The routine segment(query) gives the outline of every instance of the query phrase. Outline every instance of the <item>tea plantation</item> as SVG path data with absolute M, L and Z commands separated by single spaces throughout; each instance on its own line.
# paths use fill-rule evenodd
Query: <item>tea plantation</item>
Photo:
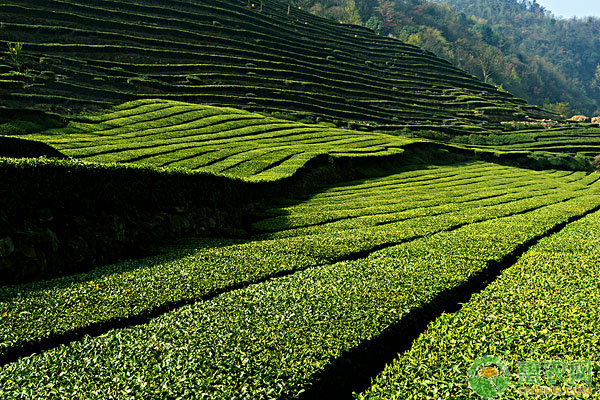
M 559 366 L 582 360 L 590 361 L 594 372 L 599 368 L 598 351 L 597 321 L 589 311 L 598 307 L 598 279 L 599 247 L 598 228 L 600 213 L 596 211 L 552 236 L 542 240 L 525 253 L 518 262 L 503 272 L 496 281 L 474 297 L 457 314 L 445 314 L 430 324 L 427 330 L 413 345 L 411 350 L 399 356 L 377 379 L 369 389 L 357 397 L 363 399 L 391 399 L 444 397 L 457 399 L 468 398 L 469 391 L 463 372 L 469 368 L 471 359 L 483 354 L 501 354 L 513 371 L 511 379 L 520 384 L 512 386 L 503 394 L 503 398 L 518 399 L 527 395 L 523 387 L 528 384 L 517 374 L 519 361 L 535 360 L 541 364 L 552 363 Z M 598 386 L 598 374 L 583 374 L 578 381 L 566 368 L 561 375 L 548 374 L 558 387 L 576 387 L 570 394 L 585 393 L 589 399 L 590 388 Z
M 66 126 L 14 137 L 45 142 L 68 156 L 87 161 L 133 163 L 217 173 L 260 180 L 275 180 L 290 176 L 316 156 L 326 154 L 334 156 L 382 156 L 402 152 L 402 146 L 414 141 L 387 134 L 345 130 L 312 124 L 305 124 L 273 118 L 266 118 L 262 115 L 229 108 L 222 108 L 171 101 L 153 100 L 139 100 L 113 108 L 112 112 L 86 116 L 80 115 Z
M 584 156 L 597 156 L 600 152 L 600 144 L 598 141 L 600 130 L 597 125 L 589 124 L 579 124 L 575 126 L 570 126 L 560 125 L 545 129 L 527 129 L 516 131 L 508 131 L 485 135 L 473 135 L 469 137 L 458 138 L 453 142 L 475 144 L 479 147 L 484 147 L 488 146 L 492 148 L 507 151 L 522 151 L 563 153 L 578 154 Z
M 5 364 L 0 371 L 1 393 L 6 398 L 84 397 L 261 398 L 295 396 L 320 384 L 315 378 L 341 380 L 331 367 L 381 334 L 408 320 L 424 318 L 476 278 L 504 265 L 523 248 L 568 223 L 600 208 L 600 188 L 597 174 L 552 171 L 537 172 L 483 163 L 433 167 L 339 185 L 312 195 L 309 199 L 265 211 L 274 215 L 255 224 L 257 238 L 239 244 L 207 240 L 197 243 L 203 247 L 173 260 L 157 257 L 111 265 L 85 274 L 1 289 L 2 351 L 4 358 L 40 346 L 49 350 Z M 533 328 L 523 327 L 525 334 L 544 335 Z M 510 265 L 505 274 L 519 267 Z
M 415 124 L 463 128 L 458 130 L 498 128 L 498 121 L 543 118 L 552 115 L 478 80 L 426 51 L 390 38 L 381 37 L 362 27 L 334 23 L 299 10 L 277 1 L 216 0 L 206 1 L 170 0 L 166 2 L 154 0 L 39 1 L 8 0 L 0 4 L 1 40 L 23 43 L 24 66 L 16 72 L 8 56 L 0 67 L 0 101 L 8 106 L 58 110 L 64 112 L 151 97 L 274 112 L 292 113 L 344 123 L 408 125 Z
M 0 125 L 0 399 L 423 399 L 526 398 L 561 392 L 600 399 L 598 323 L 600 256 L 600 128 L 591 124 L 571 124 L 471 76 L 426 51 L 361 27 L 318 18 L 285 1 L 262 0 L 5 0 L 0 9 Z

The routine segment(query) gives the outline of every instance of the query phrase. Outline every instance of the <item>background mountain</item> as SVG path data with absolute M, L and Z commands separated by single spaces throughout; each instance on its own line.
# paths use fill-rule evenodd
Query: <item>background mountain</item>
M 568 116 L 578 113 L 600 115 L 600 19 L 591 17 L 583 19 L 559 19 L 534 0 L 434 0 L 294 0 L 294 5 L 307 9 L 312 13 L 347 23 L 362 24 L 382 35 L 391 35 L 429 50 L 485 81 L 499 86 L 528 101 Z

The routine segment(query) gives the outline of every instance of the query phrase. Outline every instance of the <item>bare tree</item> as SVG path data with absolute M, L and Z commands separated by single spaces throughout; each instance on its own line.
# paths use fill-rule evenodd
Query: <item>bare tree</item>
M 483 80 L 486 84 L 489 82 L 491 75 L 495 68 L 502 62 L 503 58 L 501 54 L 495 48 L 488 46 L 478 46 L 473 49 L 473 54 L 474 58 L 477 62 L 481 69 Z

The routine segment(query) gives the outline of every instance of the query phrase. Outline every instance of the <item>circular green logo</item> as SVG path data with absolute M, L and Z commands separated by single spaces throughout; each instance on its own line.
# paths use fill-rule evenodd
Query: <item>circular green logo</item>
M 511 374 L 508 368 L 501 358 L 494 356 L 484 356 L 475 361 L 468 371 L 468 382 L 471 389 L 482 398 L 495 398 L 500 396 L 508 387 L 510 383 Z

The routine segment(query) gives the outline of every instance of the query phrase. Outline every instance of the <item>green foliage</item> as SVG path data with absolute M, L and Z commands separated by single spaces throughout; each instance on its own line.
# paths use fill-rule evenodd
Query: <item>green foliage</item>
M 124 104 L 104 113 L 78 116 L 65 127 L 60 120 L 48 120 L 47 125 L 42 125 L 43 119 L 35 115 L 26 121 L 14 120 L 0 126 L 5 135 L 20 135 L 26 139 L 47 143 L 68 156 L 95 162 L 131 162 L 158 167 L 175 167 L 239 177 L 255 181 L 276 181 L 294 176 L 309 163 L 324 156 L 365 157 L 394 159 L 404 151 L 405 146 L 416 141 L 405 136 L 409 129 L 405 126 L 401 136 L 369 131 L 363 121 L 350 121 L 346 126 L 361 130 L 338 129 L 331 125 L 315 124 L 319 117 L 311 113 L 273 113 L 271 117 L 240 110 L 161 100 L 141 100 Z M 535 160 L 535 168 L 562 168 L 579 170 L 589 168 L 588 164 L 574 161 L 569 153 L 583 153 L 590 156 L 590 150 L 581 149 L 582 145 L 598 145 L 596 128 L 571 128 L 567 137 L 563 128 L 522 133 L 454 135 L 467 133 L 471 127 L 462 127 L 424 130 L 420 124 L 410 129 L 418 136 L 436 140 L 475 145 L 491 145 L 500 150 L 521 151 L 517 155 L 497 154 L 491 149 L 465 156 L 523 166 Z M 486 113 L 503 112 L 503 108 L 481 107 Z M 526 151 L 547 151 L 534 160 Z M 448 146 L 446 150 L 453 155 L 461 154 L 462 150 Z M 247 93 L 245 97 L 259 100 L 259 96 Z M 422 143 L 424 153 L 436 149 L 427 150 L 428 143 Z M 553 152 L 564 152 L 564 156 L 557 157 Z M 543 141 L 536 138 L 541 135 L 546 135 Z M 535 125 L 523 125 L 532 130 Z
M 591 166 L 589 160 L 600 152 L 600 144 L 598 140 L 600 129 L 588 126 L 578 127 L 572 127 L 553 124 L 539 124 L 523 122 L 510 126 L 502 133 L 485 135 L 475 134 L 454 137 L 449 142 L 467 144 L 479 146 L 493 146 L 496 150 L 509 151 L 522 151 L 533 152 L 532 157 L 547 161 L 552 159 L 555 166 L 559 165 L 568 168 L 578 165 L 578 169 L 589 170 Z
M 483 41 L 500 48 L 507 57 L 505 64 L 506 72 L 510 73 L 512 68 L 516 68 L 522 80 L 518 82 L 510 78 L 510 85 L 504 86 L 513 92 L 537 104 L 555 103 L 567 101 L 579 113 L 590 114 L 600 105 L 600 90 L 596 85 L 595 72 L 597 71 L 600 40 L 596 34 L 600 26 L 599 18 L 571 19 L 558 19 L 537 3 L 525 1 L 493 0 L 479 1 L 475 3 L 469 0 L 443 0 L 459 11 L 466 13 L 477 20 L 473 28 L 481 31 Z M 501 32 L 499 39 L 492 38 L 495 32 Z M 509 82 L 505 80 L 500 83 Z
M 549 103 L 544 105 L 544 108 L 552 112 L 562 116 L 564 118 L 569 118 L 576 114 L 576 111 L 571 108 L 569 103 L 567 102 L 560 102 L 558 103 Z
M 366 22 L 364 26 L 374 31 L 376 34 L 381 35 L 383 31 L 383 25 L 380 19 L 375 16 L 371 16 Z
M 9 398 L 23 392 L 56 398 L 89 397 L 192 397 L 198 393 L 210 393 L 210 397 L 231 399 L 294 396 L 314 384 L 315 377 L 329 369 L 332 364 L 409 316 L 438 305 L 432 300 L 486 270 L 491 262 L 507 257 L 517 249 L 561 223 L 599 205 L 597 184 L 590 186 L 585 174 L 540 173 L 480 163 L 465 166 L 439 167 L 339 185 L 311 196 L 307 202 L 273 210 L 292 217 L 289 224 L 320 229 L 319 233 L 305 231 L 275 241 L 243 244 L 203 242 L 210 247 L 176 260 L 148 259 L 139 268 L 129 261 L 92 274 L 36 285 L 0 289 L 2 329 L 6 344 L 13 346 L 33 337 L 44 337 L 116 316 L 128 316 L 176 299 L 191 299 L 237 282 L 248 283 L 281 268 L 301 269 L 295 273 L 249 285 L 175 309 L 141 325 L 111 330 L 100 336 L 87 337 L 3 366 L 0 370 L 0 395 Z M 376 249 L 382 227 L 388 236 L 386 245 L 396 245 L 352 261 L 318 260 L 325 254 L 365 254 L 365 249 Z M 331 222 L 317 222 L 325 210 Z M 363 220 L 371 220 L 374 229 L 365 228 Z M 493 185 L 481 177 L 494 176 Z M 438 202 L 428 208 L 423 201 Z M 406 201 L 396 201 L 401 194 Z
M 595 89 L 600 89 L 600 64 L 598 64 L 595 71 L 593 80 L 591 84 L 591 87 Z
M 495 46 L 500 42 L 500 38 L 497 32 L 496 32 L 488 25 L 484 23 L 477 23 L 471 27 L 470 31 L 481 37 L 481 40 L 490 45 Z
M 277 113 L 271 115 L 288 119 L 282 120 L 240 110 L 161 100 L 142 100 L 123 104 L 103 114 L 82 115 L 64 128 L 22 133 L 31 133 L 27 138 L 48 143 L 69 156 L 91 161 L 106 162 L 127 162 L 134 161 L 139 164 L 176 167 L 240 177 L 258 181 L 264 180 L 275 181 L 292 176 L 311 160 L 325 154 L 335 154 L 353 151 L 376 157 L 402 153 L 402 145 L 408 144 L 412 141 L 381 133 L 349 131 L 315 124 L 315 115 L 308 113 L 283 114 Z M 246 92 L 245 97 L 257 99 L 258 95 Z M 141 78 L 131 78 L 132 83 Z M 4 134 L 15 134 L 13 130 Z M 388 151 L 382 145 L 388 146 Z
M 412 349 L 400 356 L 378 377 L 370 388 L 357 398 L 364 399 L 423 399 L 435 397 L 442 393 L 445 398 L 462 399 L 472 398 L 465 377 L 466 371 L 475 359 L 488 354 L 499 356 L 507 363 L 512 373 L 510 388 L 500 397 L 510 399 L 520 399 L 524 396 L 518 392 L 518 387 L 527 386 L 520 375 L 519 363 L 533 360 L 537 362 L 587 360 L 592 361 L 595 372 L 600 367 L 598 355 L 600 344 L 595 334 L 598 321 L 597 315 L 590 311 L 600 306 L 596 285 L 599 278 L 597 264 L 600 239 L 598 228 L 600 211 L 567 226 L 558 233 L 543 239 L 526 253 L 480 293 L 476 294 L 456 313 L 444 314 L 429 325 L 427 331 L 414 342 Z M 591 384 L 594 388 L 600 381 L 594 372 Z M 548 385 L 542 369 L 541 385 Z M 591 201 L 580 209 L 580 213 L 595 202 Z M 421 382 L 436 382 L 427 385 Z
M 586 188 L 585 174 L 579 173 L 574 176 L 549 172 L 540 173 L 481 163 L 461 166 L 432 167 L 377 179 L 340 185 L 313 196 L 311 200 L 291 206 L 277 207 L 265 212 L 276 215 L 255 224 L 254 229 L 264 233 L 264 240 L 216 247 L 210 241 L 200 250 L 181 260 L 170 261 L 171 256 L 159 256 L 140 262 L 128 262 L 110 266 L 74 278 L 70 277 L 51 282 L 17 286 L 0 291 L 0 298 L 8 299 L 4 307 L 28 309 L 30 313 L 2 320 L 6 335 L 10 335 L 12 346 L 29 340 L 81 328 L 92 321 L 107 320 L 146 312 L 157 305 L 202 297 L 231 286 L 251 282 L 279 272 L 300 269 L 317 264 L 328 263 L 387 244 L 406 241 L 452 228 L 468 221 L 473 222 L 519 213 L 568 199 L 572 193 Z M 100 301 L 107 290 L 122 299 L 120 307 L 114 307 L 112 300 Z M 63 312 L 60 320 L 56 320 L 59 311 L 66 303 L 55 299 L 71 299 L 68 312 Z M 494 184 L 490 185 L 482 176 L 494 176 Z M 29 330 L 17 330 L 15 326 L 31 326 Z M 39 319 L 40 310 L 46 310 L 45 318 Z M 16 291 L 23 294 L 17 298 L 11 295 Z M 556 185 L 562 186 L 561 193 L 556 193 Z M 395 201 L 401 195 L 403 202 Z M 81 168 L 93 168 L 84 164 Z M 529 183 L 524 190 L 523 182 Z
M 344 11 L 340 22 L 347 24 L 361 25 L 362 19 L 357 7 L 355 0 L 345 0 Z

